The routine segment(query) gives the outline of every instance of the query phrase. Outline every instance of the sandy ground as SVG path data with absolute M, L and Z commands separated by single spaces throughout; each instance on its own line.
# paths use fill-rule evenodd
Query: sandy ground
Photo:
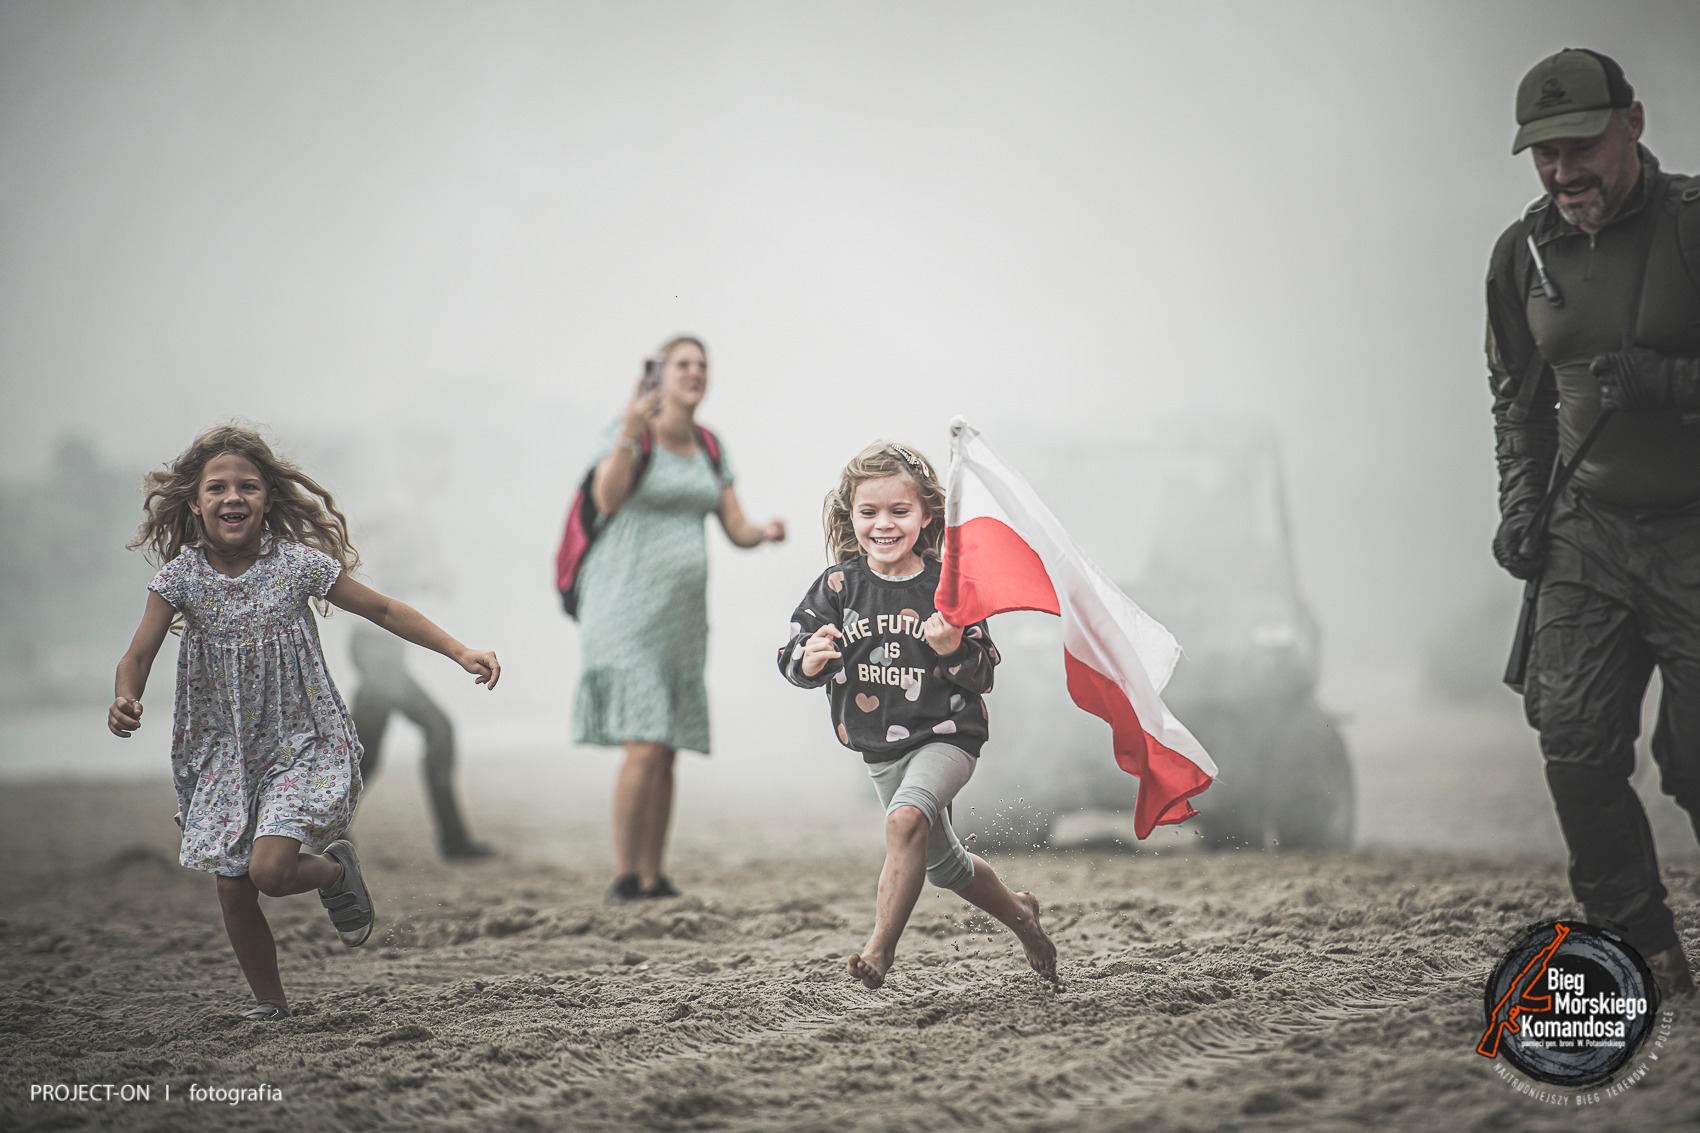
M 843 975 L 843 957 L 866 937 L 880 855 L 878 816 L 850 769 L 801 799 L 755 798 L 699 760 L 686 764 L 672 871 L 683 899 L 605 908 L 607 762 L 537 756 L 469 761 L 467 800 L 478 827 L 507 850 L 503 861 L 449 868 L 431 855 L 414 771 L 400 758 L 369 791 L 357 831 L 382 920 L 370 945 L 344 950 L 311 896 L 267 902 L 297 1017 L 265 1026 L 237 1019 L 247 995 L 221 930 L 211 880 L 178 868 L 166 780 L 13 783 L 0 792 L 0 975 L 0 1129 L 776 1130 L 943 1129 L 1055 1130 L 1700 1129 L 1700 1008 L 1680 1008 L 1658 1060 L 1631 1090 L 1589 1106 L 1545 1104 L 1515 1092 L 1473 1048 L 1481 1030 L 1483 979 L 1520 926 L 1571 912 L 1544 802 L 1525 773 L 1487 774 L 1473 792 L 1417 770 L 1412 737 L 1395 723 L 1357 738 L 1367 849 L 1347 856 L 1200 852 L 1183 836 L 1134 854 L 1099 844 L 991 857 L 1010 883 L 1037 892 L 1061 954 L 1062 989 L 1049 989 L 1027 970 L 1011 937 L 947 894 L 925 891 L 887 987 L 870 993 Z M 31 1102 L 31 1083 L 149 1083 L 149 1102 Z M 1700 862 L 1680 856 L 1665 871 L 1691 952 L 1700 940 Z M 251 1089 L 266 1083 L 282 1101 L 188 1101 L 190 1085 Z M 1400 813 L 1451 849 L 1423 848 Z M 1537 822 L 1536 832 L 1508 842 L 1510 820 Z

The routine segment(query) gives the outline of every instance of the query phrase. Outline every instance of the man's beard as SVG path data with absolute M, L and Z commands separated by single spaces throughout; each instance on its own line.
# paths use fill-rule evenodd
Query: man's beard
M 1571 225 L 1579 227 L 1585 226 L 1598 228 L 1611 206 L 1603 196 L 1598 196 L 1587 204 L 1577 207 L 1570 207 L 1555 201 L 1561 216 Z
M 1574 226 L 1596 228 L 1616 214 L 1626 196 L 1626 192 L 1611 193 L 1611 188 L 1602 181 L 1596 180 L 1590 183 L 1597 191 L 1593 199 L 1584 205 L 1568 206 L 1558 200 L 1558 189 L 1588 188 L 1589 184 L 1578 185 L 1573 184 L 1556 188 L 1549 192 L 1563 219 Z

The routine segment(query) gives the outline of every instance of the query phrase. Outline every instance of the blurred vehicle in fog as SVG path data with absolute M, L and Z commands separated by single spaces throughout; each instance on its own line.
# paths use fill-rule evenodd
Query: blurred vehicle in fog
M 1011 456 L 1080 545 L 1119 586 L 1178 638 L 1184 654 L 1162 696 L 1218 763 L 1219 779 L 1193 802 L 1201 814 L 1189 822 L 1210 845 L 1341 850 L 1351 845 L 1355 808 L 1352 767 L 1337 721 L 1318 703 L 1319 645 L 1317 625 L 1296 577 L 1278 442 L 1271 430 L 1251 422 L 1216 420 L 1181 429 L 1133 447 Z M 1085 809 L 1125 812 L 1128 841 L 1137 782 L 1114 763 L 1108 726 L 1071 703 L 1063 679 L 1061 620 L 1041 614 L 1000 615 L 991 626 L 1004 657 L 988 704 L 994 730 L 973 779 L 957 802 L 957 827 L 993 847 L 1043 845 L 1059 818 Z

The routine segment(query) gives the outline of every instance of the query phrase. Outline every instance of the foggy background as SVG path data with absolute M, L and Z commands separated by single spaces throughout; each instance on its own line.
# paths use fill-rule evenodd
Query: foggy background
M 1691 3 L 1350 4 L 148 3 L 0 3 L 0 775 L 166 773 L 174 652 L 169 642 L 153 668 L 146 726 L 125 744 L 104 731 L 112 669 L 139 617 L 151 568 L 121 545 L 139 517 L 137 482 L 209 426 L 234 417 L 259 424 L 345 504 L 372 583 L 411 600 L 466 643 L 498 650 L 503 686 L 487 696 L 441 657 L 416 655 L 411 666 L 458 719 L 465 777 L 504 754 L 548 754 L 602 776 L 616 756 L 568 744 L 578 638 L 552 593 L 552 558 L 566 504 L 599 429 L 620 409 L 646 353 L 675 332 L 699 333 L 710 346 L 711 389 L 700 416 L 723 436 L 747 514 L 787 519 L 785 545 L 739 553 L 710 525 L 714 759 L 687 761 L 683 816 L 695 782 L 855 791 L 860 768 L 832 739 L 821 699 L 785 686 L 771 662 L 793 603 L 823 564 L 817 508 L 845 459 L 876 436 L 905 440 L 943 464 L 950 417 L 963 413 L 1012 459 L 1079 446 L 1136 448 L 1203 414 L 1263 420 L 1282 442 L 1300 580 L 1322 626 L 1323 703 L 1342 714 L 1364 791 L 1360 843 L 1473 838 L 1488 811 L 1425 832 L 1392 828 L 1419 783 L 1437 799 L 1474 796 L 1483 773 L 1528 796 L 1529 838 L 1557 844 L 1532 739 L 1498 677 L 1520 592 L 1487 551 L 1496 516 L 1481 284 L 1493 239 L 1540 188 L 1527 158 L 1509 155 L 1516 81 L 1534 61 L 1566 45 L 1615 55 L 1648 108 L 1647 142 L 1669 170 L 1700 170 L 1700 17 Z M 1046 491 L 1061 512 L 1118 521 L 1112 490 L 1088 481 Z M 345 694 L 353 684 L 340 612 L 323 629 Z M 430 578 L 408 577 L 399 547 L 426 545 Z M 1104 531 L 1075 526 L 1087 551 L 1107 545 Z M 1461 735 L 1485 753 L 1458 759 Z

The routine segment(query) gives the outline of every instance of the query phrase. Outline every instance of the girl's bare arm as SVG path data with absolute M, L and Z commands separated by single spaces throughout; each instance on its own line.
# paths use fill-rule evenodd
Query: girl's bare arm
M 109 709 L 108 729 L 121 738 L 128 738 L 140 725 L 142 710 L 141 698 L 145 690 L 151 668 L 175 615 L 175 609 L 155 591 L 149 590 L 143 615 L 129 647 L 118 663 L 115 680 L 115 698 Z
M 493 689 L 499 680 L 500 666 L 493 651 L 469 649 L 413 607 L 370 588 L 343 573 L 326 593 L 327 600 L 339 608 L 366 618 L 376 625 L 407 641 L 447 656 L 476 677 L 476 682 Z

